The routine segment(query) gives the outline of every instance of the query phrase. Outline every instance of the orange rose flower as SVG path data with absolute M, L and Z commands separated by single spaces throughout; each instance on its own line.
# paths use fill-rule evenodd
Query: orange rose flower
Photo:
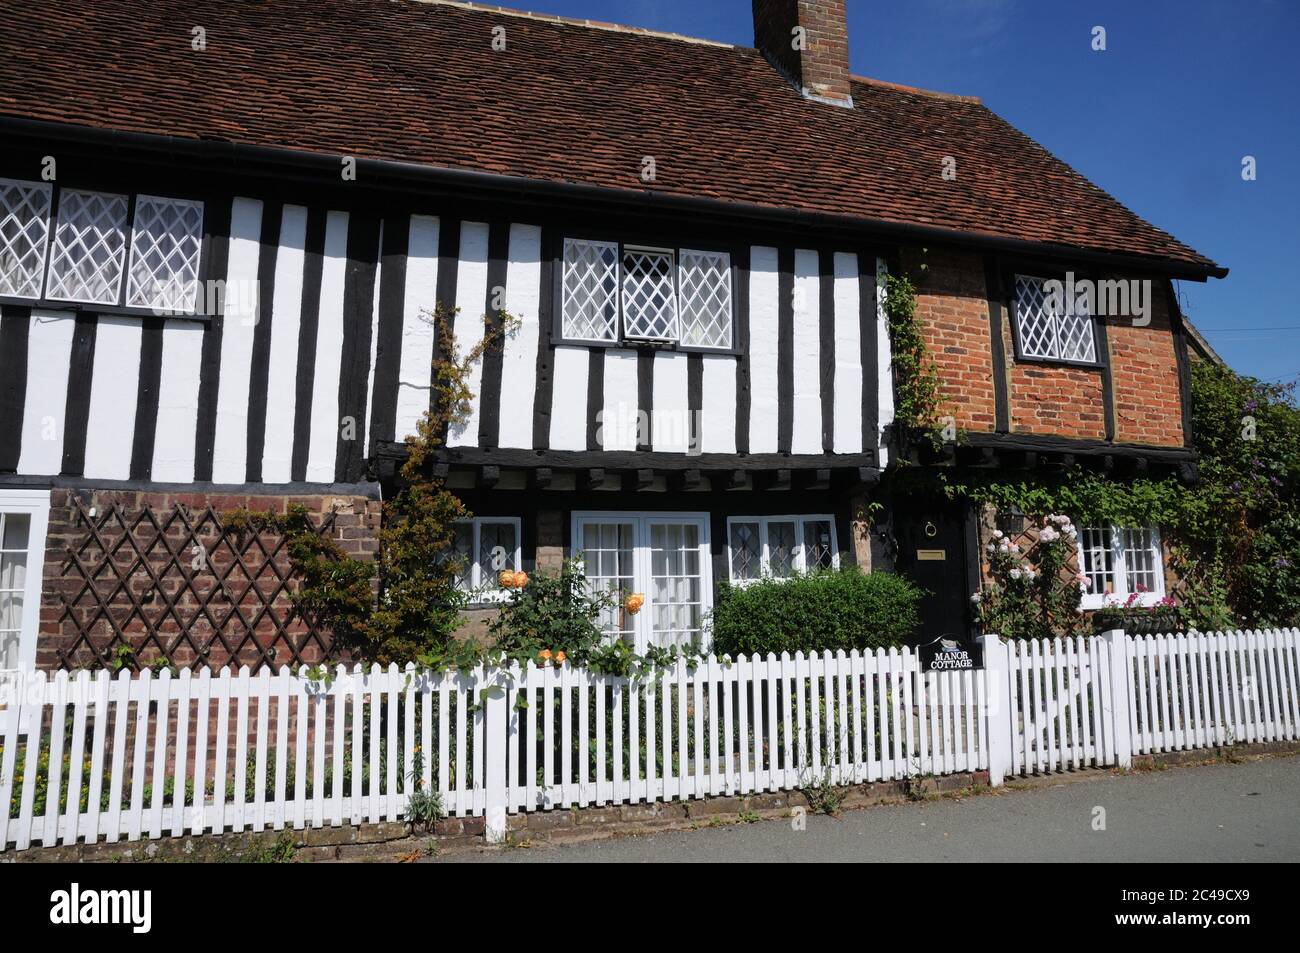
M 514 578 L 515 574 L 508 570 L 499 572 L 498 581 L 500 587 L 508 589 L 514 587 Z
M 539 658 L 544 662 L 552 658 L 552 652 L 548 649 L 544 649 L 539 652 Z
M 563 664 L 567 657 L 565 652 L 562 650 L 559 651 L 554 654 L 554 660 L 557 665 Z
M 513 574 L 514 584 L 514 588 L 522 588 L 526 586 L 528 581 L 528 576 L 526 572 L 518 571 Z
M 625 610 L 630 614 L 634 615 L 639 612 L 644 605 L 645 599 L 644 595 L 639 593 L 632 593 L 626 597 L 623 605 Z

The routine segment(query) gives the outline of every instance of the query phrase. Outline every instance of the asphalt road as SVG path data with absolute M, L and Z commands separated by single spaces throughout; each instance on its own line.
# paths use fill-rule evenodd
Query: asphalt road
M 836 818 L 810 814 L 804 831 L 794 830 L 788 819 L 554 847 L 534 847 L 448 857 L 434 862 L 554 863 L 559 862 L 960 862 L 964 861 L 1109 862 L 1199 862 L 1300 861 L 1300 755 L 1241 763 L 1185 767 L 1126 775 L 1100 775 L 1095 779 L 965 798 L 901 804 L 847 812 Z M 1104 808 L 1105 831 L 1092 829 L 1097 807 Z

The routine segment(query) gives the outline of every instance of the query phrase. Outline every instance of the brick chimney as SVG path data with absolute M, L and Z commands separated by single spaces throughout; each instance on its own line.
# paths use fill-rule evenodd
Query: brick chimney
M 756 47 L 805 97 L 834 105 L 852 108 L 853 103 L 850 92 L 845 0 L 752 0 Z

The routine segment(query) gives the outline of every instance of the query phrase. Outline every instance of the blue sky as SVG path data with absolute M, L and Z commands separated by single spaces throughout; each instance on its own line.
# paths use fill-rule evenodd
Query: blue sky
M 1231 269 L 1228 279 L 1180 283 L 1187 314 L 1234 368 L 1264 379 L 1300 377 L 1300 179 L 1300 7 L 1298 0 L 927 0 L 848 0 L 850 64 L 856 74 L 927 88 L 974 95 L 1143 217 Z M 747 45 L 752 43 L 751 0 L 498 0 L 525 9 L 623 23 Z M 1257 180 L 1242 181 L 1240 163 L 1246 154 L 1257 158 Z M 1092 28 L 1106 28 L 1107 51 L 1091 50 Z

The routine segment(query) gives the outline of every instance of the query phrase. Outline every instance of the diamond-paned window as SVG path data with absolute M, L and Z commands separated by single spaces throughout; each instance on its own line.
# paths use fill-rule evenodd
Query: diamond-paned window
M 673 253 L 667 250 L 627 247 L 624 251 L 622 262 L 622 292 L 624 333 L 627 337 L 660 340 L 676 340 L 678 336 L 677 305 L 674 283 Z
M 618 278 L 619 252 L 617 243 L 565 239 L 562 286 L 563 337 L 575 340 L 617 341 L 619 283 Z
M 122 280 L 128 196 L 63 189 L 60 194 L 58 216 L 45 296 L 52 299 L 116 305 Z
M 193 312 L 197 302 L 203 214 L 203 203 L 141 195 L 137 199 L 134 219 L 127 305 L 169 312 Z
M 1073 362 L 1093 363 L 1097 360 L 1092 318 L 1088 310 L 1085 296 L 1079 295 L 1073 300 L 1053 300 L 1044 279 L 1017 274 L 1015 304 L 1018 337 L 1022 356 Z
M 0 179 L 0 295 L 33 298 L 41 297 L 49 230 L 52 186 L 46 183 Z
M 728 540 L 730 577 L 732 584 L 745 585 L 764 578 L 784 579 L 815 570 L 834 568 L 839 565 L 837 542 L 833 519 L 826 515 L 760 517 L 748 516 L 728 518 Z
M 681 320 L 681 343 L 689 346 L 713 348 L 730 348 L 732 343 L 732 312 L 730 258 L 729 253 L 682 249 L 679 256 L 678 286 Z

